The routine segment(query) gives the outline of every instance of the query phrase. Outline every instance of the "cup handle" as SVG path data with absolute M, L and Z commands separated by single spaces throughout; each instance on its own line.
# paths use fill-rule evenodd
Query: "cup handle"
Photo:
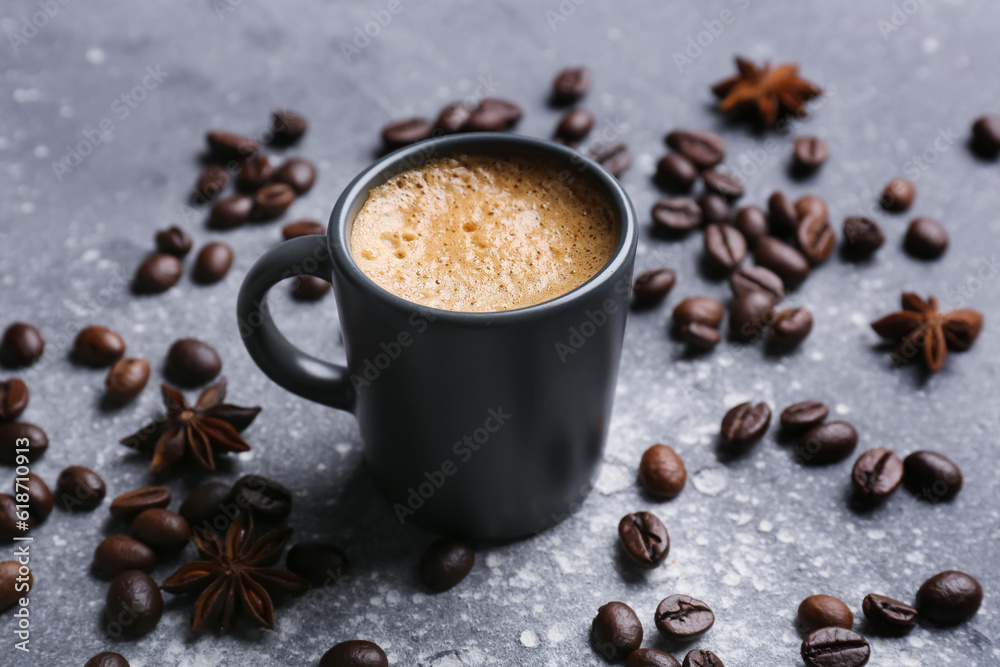
M 285 389 L 315 402 L 348 411 L 354 408 L 354 393 L 347 368 L 324 361 L 306 353 L 290 343 L 275 325 L 267 306 L 266 295 L 275 284 L 286 278 L 303 275 L 314 276 L 332 283 L 332 266 L 325 236 L 314 235 L 290 239 L 267 251 L 254 265 L 245 277 L 238 296 L 237 313 L 241 337 L 252 358 L 265 374 Z

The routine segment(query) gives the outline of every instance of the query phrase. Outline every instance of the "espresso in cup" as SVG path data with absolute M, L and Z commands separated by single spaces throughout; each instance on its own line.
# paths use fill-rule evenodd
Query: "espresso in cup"
M 606 194 L 593 187 L 586 178 L 563 171 L 551 160 L 476 155 L 432 159 L 423 165 L 403 172 L 371 190 L 350 231 L 350 252 L 361 270 L 382 288 L 404 299 L 428 307 L 461 312 L 486 312 L 511 310 L 545 302 L 575 289 L 596 274 L 612 257 L 618 238 L 615 219 Z

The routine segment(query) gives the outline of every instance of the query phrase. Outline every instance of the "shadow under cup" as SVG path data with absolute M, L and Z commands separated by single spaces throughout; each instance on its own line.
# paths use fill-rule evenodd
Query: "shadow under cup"
M 637 237 L 634 207 L 616 179 L 593 161 L 564 146 L 532 138 L 501 134 L 463 134 L 429 140 L 390 154 L 359 175 L 342 194 L 333 211 L 324 250 L 317 258 L 318 237 L 292 239 L 267 252 L 248 273 L 237 304 L 242 327 L 255 314 L 258 324 L 243 335 L 248 349 L 259 366 L 280 385 L 312 400 L 353 412 L 358 420 L 367 463 L 396 520 L 475 539 L 508 540 L 540 532 L 572 514 L 588 494 L 607 436 L 624 331 Z M 409 302 L 376 285 L 353 261 L 349 245 L 351 226 L 372 188 L 431 159 L 464 154 L 545 158 L 560 168 L 560 179 L 583 179 L 607 196 L 618 229 L 617 245 L 606 265 L 586 283 L 549 301 L 516 310 L 468 313 L 438 310 Z M 311 357 L 288 343 L 259 304 L 276 281 L 303 272 L 330 280 L 336 293 L 347 359 L 346 369 Z

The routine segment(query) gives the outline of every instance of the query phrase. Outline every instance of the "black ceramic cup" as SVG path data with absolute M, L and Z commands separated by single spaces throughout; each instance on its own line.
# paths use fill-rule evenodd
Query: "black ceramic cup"
M 606 440 L 622 346 L 637 238 L 637 224 L 633 206 L 617 180 L 595 162 L 566 147 L 551 142 L 508 134 L 460 134 L 421 142 L 388 155 L 358 175 L 336 202 L 326 235 L 287 240 L 266 253 L 247 274 L 238 297 L 238 315 L 242 339 L 255 362 L 274 382 L 308 399 L 354 413 L 359 423 L 366 459 L 396 518 L 446 533 L 488 540 L 508 540 L 540 532 L 571 514 L 588 493 Z M 376 285 L 354 262 L 349 247 L 351 227 L 370 190 L 403 171 L 421 166 L 429 159 L 461 154 L 536 157 L 555 161 L 562 178 L 582 179 L 606 197 L 616 218 L 617 246 L 605 266 L 586 283 L 549 301 L 515 310 L 492 312 L 453 312 L 426 307 L 405 300 Z M 277 282 L 298 275 L 313 275 L 333 283 L 346 349 L 346 367 L 322 361 L 292 346 L 276 328 L 264 304 L 268 290 Z

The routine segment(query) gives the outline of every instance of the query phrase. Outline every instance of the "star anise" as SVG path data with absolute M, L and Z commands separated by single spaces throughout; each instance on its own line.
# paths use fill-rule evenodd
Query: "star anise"
M 164 384 L 161 388 L 167 414 L 121 440 L 121 444 L 136 449 L 145 450 L 154 449 L 150 471 L 157 473 L 170 468 L 187 453 L 202 467 L 208 470 L 215 470 L 214 451 L 248 451 L 251 447 L 240 434 L 254 419 L 260 411 L 261 407 L 244 407 L 223 403 L 226 392 L 225 378 L 203 390 L 194 406 L 189 405 L 183 395 L 179 391 Z
M 273 628 L 274 612 L 272 596 L 285 593 L 301 594 L 309 588 L 308 582 L 289 571 L 272 567 L 278 561 L 291 534 L 291 529 L 269 532 L 256 539 L 252 537 L 253 525 L 250 513 L 246 512 L 231 524 L 223 541 L 213 532 L 202 529 L 195 531 L 195 543 L 205 560 L 191 562 L 181 567 L 161 585 L 161 589 L 174 594 L 199 594 L 192 609 L 192 631 L 198 635 L 215 628 L 223 633 L 227 631 L 236 612 L 241 611 L 258 625 L 269 629 Z
M 882 339 L 901 340 L 900 345 L 892 355 L 893 361 L 898 364 L 906 363 L 922 351 L 930 372 L 937 372 L 943 367 L 948 351 L 964 351 L 970 348 L 980 333 L 983 321 L 981 313 L 965 307 L 940 314 L 938 301 L 934 296 L 925 300 L 914 293 L 904 292 L 901 297 L 902 310 L 891 314 L 871 323 L 872 328 Z
M 805 103 L 821 94 L 821 88 L 798 76 L 798 66 L 793 64 L 784 64 L 772 67 L 766 62 L 761 68 L 743 57 L 735 57 L 739 73 L 712 86 L 713 93 L 720 98 L 718 108 L 721 112 L 738 117 L 755 117 L 762 126 L 772 127 L 781 116 L 788 114 L 801 117 L 806 115 Z

